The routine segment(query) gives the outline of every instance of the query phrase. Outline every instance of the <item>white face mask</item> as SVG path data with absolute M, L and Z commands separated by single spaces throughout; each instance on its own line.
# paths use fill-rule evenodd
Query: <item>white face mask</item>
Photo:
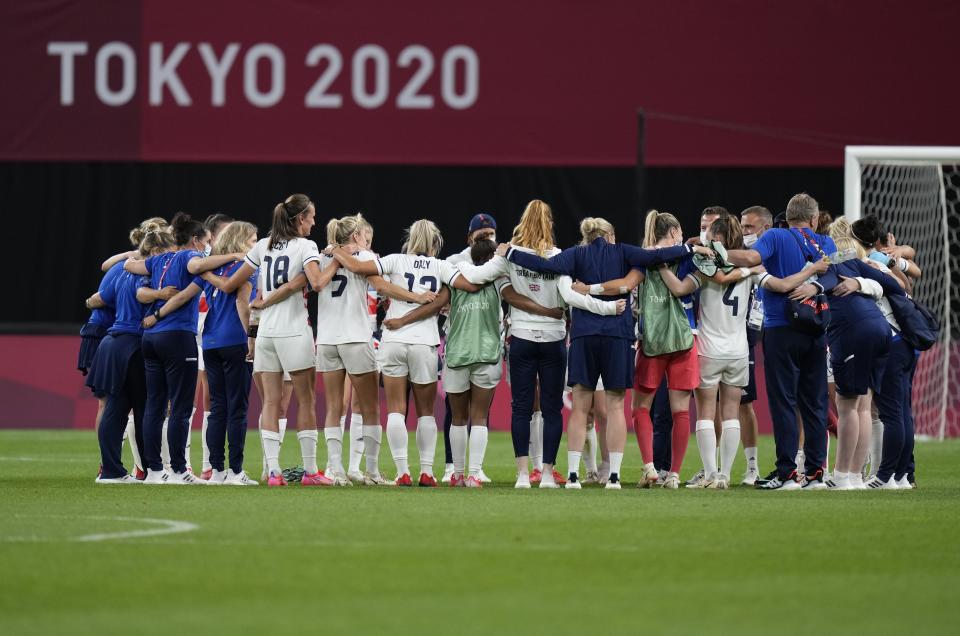
M 204 257 L 207 257 L 211 255 L 212 251 L 212 245 L 208 243 L 204 245 L 203 253 Z
M 701 231 L 699 236 L 700 244 L 705 246 L 707 243 L 707 232 L 705 231 Z
M 758 238 L 756 234 L 751 234 L 747 235 L 743 235 L 743 242 L 746 247 L 751 247 L 757 242 Z

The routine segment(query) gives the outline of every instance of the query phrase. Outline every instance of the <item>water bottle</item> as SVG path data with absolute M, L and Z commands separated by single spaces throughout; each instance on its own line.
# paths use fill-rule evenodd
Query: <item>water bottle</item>
M 843 250 L 832 253 L 828 257 L 831 264 L 836 264 L 851 260 L 858 258 L 858 251 L 854 248 L 848 248 Z

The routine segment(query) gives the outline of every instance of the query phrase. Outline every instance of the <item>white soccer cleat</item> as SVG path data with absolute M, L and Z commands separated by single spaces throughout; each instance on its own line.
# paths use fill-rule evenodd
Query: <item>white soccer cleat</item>
M 530 489 L 531 487 L 530 481 L 528 473 L 519 473 L 517 479 L 515 483 L 515 489 Z
M 729 489 L 729 478 L 721 473 L 717 473 L 705 486 L 706 489 L 710 489 L 725 490 Z
M 372 486 L 389 486 L 394 487 L 397 485 L 396 481 L 387 479 L 380 473 L 368 473 L 370 472 L 364 474 L 364 484 Z
M 327 476 L 334 482 L 330 485 L 341 487 L 348 487 L 353 486 L 353 482 L 348 478 L 346 474 L 342 472 L 338 472 Z
M 686 487 L 692 486 L 700 488 L 704 487 L 704 483 L 708 481 L 708 479 L 703 468 L 701 468 L 693 477 L 685 482 Z
M 356 471 L 351 471 L 347 472 L 346 476 L 352 483 L 357 484 L 366 485 L 366 479 L 364 474 L 358 470 Z
M 164 470 L 158 470 L 148 469 L 147 476 L 142 483 L 149 485 L 165 485 L 170 480 L 170 474 Z
M 484 484 L 488 483 L 492 483 L 492 481 L 484 472 L 482 468 L 481 468 L 478 473 L 478 478 L 480 482 Z
M 619 490 L 622 488 L 619 477 L 618 473 L 611 473 L 610 477 L 604 487 L 604 489 L 613 490 Z
M 913 489 L 913 484 L 910 483 L 906 475 L 904 475 L 901 479 L 897 481 L 898 487 L 903 490 L 908 490 Z
M 181 473 L 174 473 L 170 474 L 169 478 L 166 482 L 167 485 L 187 485 L 192 486 L 201 485 L 205 485 L 208 483 L 201 479 L 193 473 L 189 471 L 185 471 Z
M 600 476 L 598 471 L 588 471 L 585 475 L 581 482 L 581 483 L 585 485 L 590 484 L 600 483 Z
M 678 474 L 674 472 L 670 472 L 665 480 L 661 483 L 662 488 L 669 489 L 679 489 L 680 480 Z
M 740 485 L 751 486 L 755 486 L 756 482 L 759 477 L 759 472 L 755 469 L 748 469 L 745 473 Z
M 637 485 L 638 488 L 649 488 L 665 479 L 666 475 L 662 477 L 652 464 L 645 467 L 643 475 Z
M 445 464 L 444 473 L 440 481 L 442 483 L 449 483 L 450 480 L 454 473 L 454 466 L 451 462 L 450 464 Z
M 850 489 L 855 490 L 863 490 L 867 489 L 862 474 L 858 472 L 850 473 Z
M 123 476 L 116 478 L 105 478 L 99 475 L 95 480 L 95 484 L 138 484 L 142 483 L 132 475 L 128 473 Z
M 218 470 L 213 470 L 211 476 L 206 481 L 208 485 L 223 485 L 229 475 L 229 471 L 225 470 L 220 471 Z
M 251 479 L 242 469 L 239 473 L 234 473 L 233 471 L 229 471 L 222 485 L 231 486 L 257 486 L 260 484 L 256 481 Z

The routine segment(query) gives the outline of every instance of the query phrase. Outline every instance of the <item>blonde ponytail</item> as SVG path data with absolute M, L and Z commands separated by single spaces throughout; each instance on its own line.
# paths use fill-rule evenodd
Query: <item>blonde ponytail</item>
M 582 244 L 588 244 L 598 238 L 606 236 L 611 236 L 615 234 L 614 226 L 603 218 L 597 217 L 587 217 L 581 221 L 580 229 L 582 240 Z

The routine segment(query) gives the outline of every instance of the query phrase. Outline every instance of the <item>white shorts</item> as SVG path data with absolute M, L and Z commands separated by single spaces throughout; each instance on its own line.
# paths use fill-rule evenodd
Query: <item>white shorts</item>
M 416 384 L 430 384 L 438 381 L 438 369 L 437 346 L 390 342 L 381 344 L 378 351 L 378 361 L 383 375 L 391 377 L 409 377 L 410 381 Z
M 445 367 L 443 371 L 443 381 L 445 393 L 462 393 L 468 391 L 474 385 L 483 389 L 492 389 L 498 385 L 502 376 L 502 364 L 475 363 L 470 365 L 455 368 Z
M 315 367 L 315 347 L 312 334 L 309 325 L 304 325 L 304 330 L 300 335 L 288 337 L 271 337 L 258 334 L 256 341 L 256 352 L 254 360 L 254 371 L 261 372 L 293 372 Z
M 701 381 L 699 388 L 711 388 L 721 382 L 729 386 L 746 387 L 749 382 L 749 357 L 733 359 L 723 359 L 711 358 L 702 355 L 698 356 Z
M 205 366 L 202 347 L 202 336 L 198 333 L 196 336 L 197 350 L 198 354 L 197 358 L 198 364 L 198 371 L 205 371 Z M 200 314 L 204 316 L 206 314 Z
M 328 344 L 316 344 L 316 367 L 318 372 L 328 372 L 344 369 L 353 376 L 372 372 L 377 370 L 377 363 L 372 342 L 347 343 L 334 345 Z

